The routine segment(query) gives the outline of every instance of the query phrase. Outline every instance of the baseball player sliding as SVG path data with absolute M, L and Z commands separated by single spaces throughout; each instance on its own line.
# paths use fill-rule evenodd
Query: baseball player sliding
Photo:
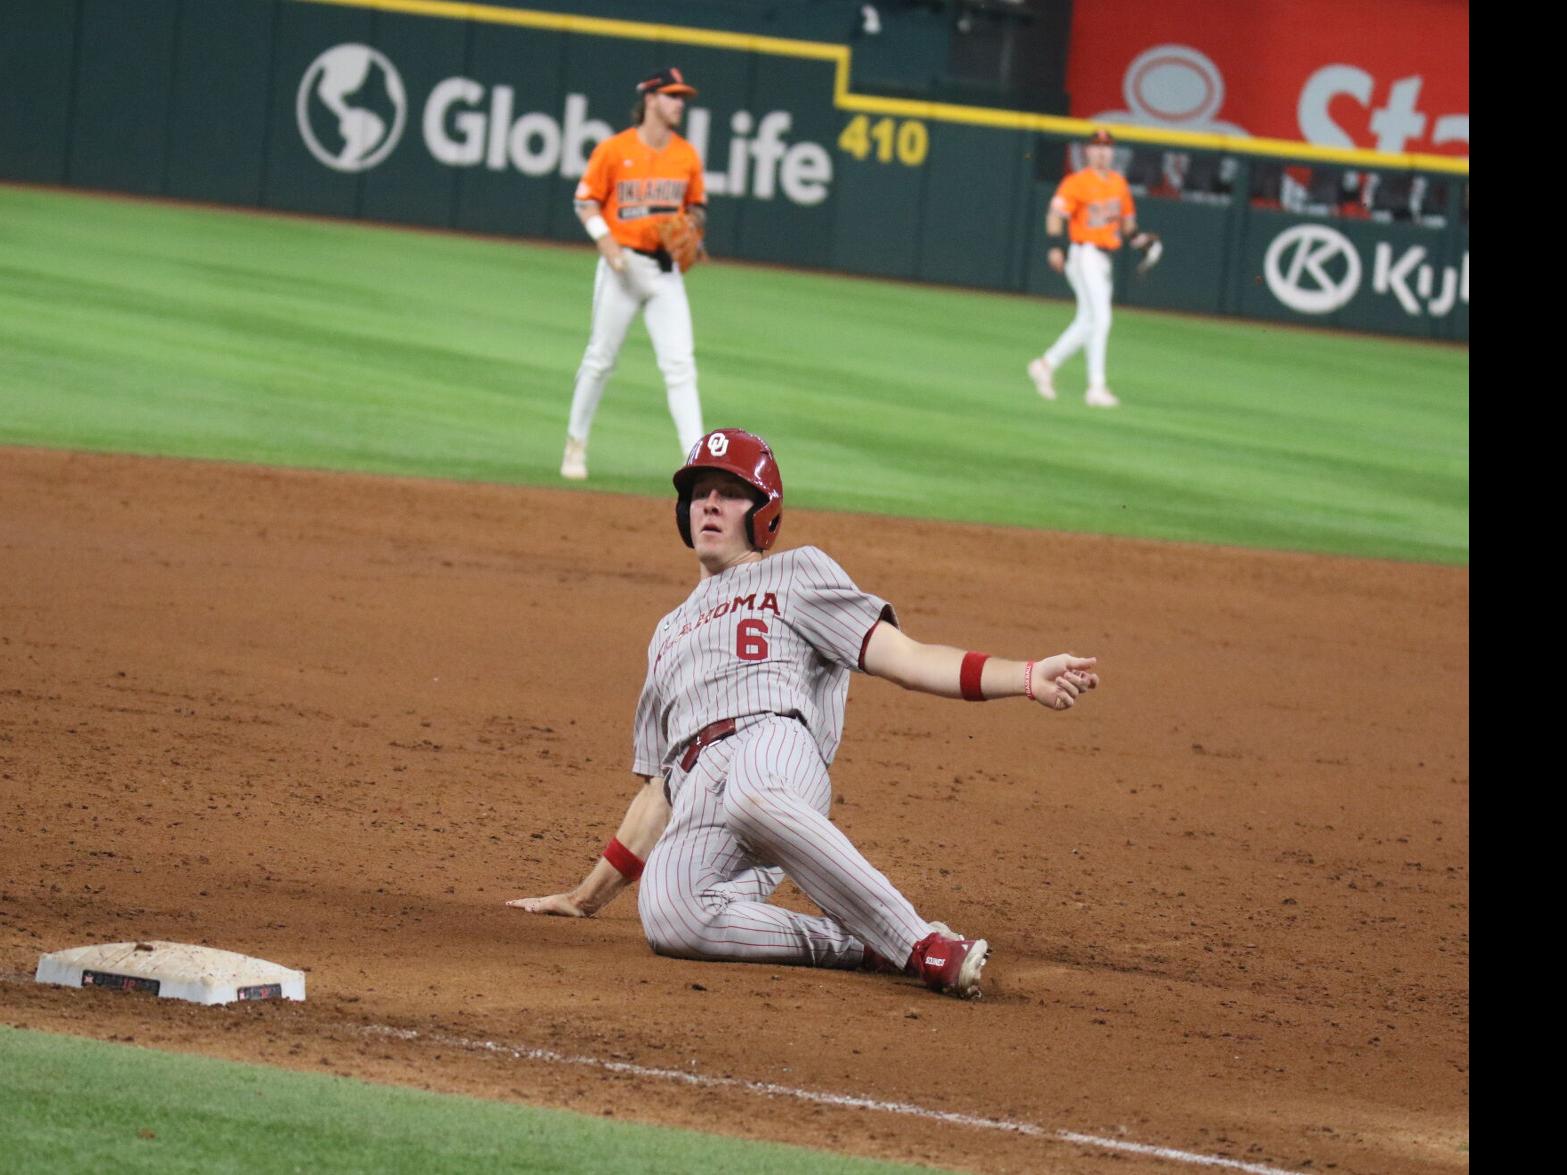
M 630 128 L 598 144 L 574 195 L 575 212 L 600 252 L 595 279 L 590 337 L 576 378 L 561 469 L 564 479 L 587 479 L 587 448 L 592 422 L 633 318 L 641 310 L 666 387 L 669 407 L 684 452 L 703 432 L 695 363 L 693 328 L 682 274 L 699 256 L 706 211 L 703 166 L 693 146 L 676 133 L 688 98 L 697 93 L 677 69 L 669 67 L 640 82 Z
M 1108 131 L 1098 130 L 1089 138 L 1085 150 L 1088 166 L 1067 176 L 1057 188 L 1046 216 L 1046 232 L 1053 241 L 1046 258 L 1053 269 L 1065 274 L 1076 298 L 1076 316 L 1051 348 L 1028 365 L 1028 372 L 1042 398 L 1055 400 L 1054 371 L 1086 344 L 1088 372 L 1087 405 L 1112 409 L 1121 403 L 1106 384 L 1106 360 L 1112 313 L 1112 256 L 1125 239 L 1132 247 L 1150 249 L 1141 268 L 1145 270 L 1158 260 L 1159 241 L 1155 234 L 1137 232 L 1134 202 L 1125 178 L 1113 170 L 1114 140 Z M 1064 251 L 1058 241 L 1065 229 L 1071 245 Z
M 678 534 L 696 552 L 700 579 L 688 598 L 659 622 L 648 647 L 646 679 L 635 714 L 632 770 L 645 780 L 601 857 L 575 889 L 549 896 L 516 899 L 506 904 L 537 914 L 589 917 L 640 876 L 640 920 L 654 952 L 684 958 L 870 970 L 915 976 L 934 990 L 976 998 L 990 946 L 926 919 L 829 819 L 832 792 L 828 772 L 841 738 L 850 672 L 864 672 L 921 692 L 973 701 L 1023 696 L 1051 710 L 1066 710 L 1098 682 L 1094 660 L 1063 653 L 1036 661 L 1007 660 L 913 640 L 902 631 L 890 603 L 858 588 L 831 557 L 809 545 L 769 556 L 781 523 L 784 486 L 772 449 L 743 429 L 721 429 L 702 436 L 674 477 Z M 767 901 L 787 875 L 822 909 L 820 917 L 793 912 Z

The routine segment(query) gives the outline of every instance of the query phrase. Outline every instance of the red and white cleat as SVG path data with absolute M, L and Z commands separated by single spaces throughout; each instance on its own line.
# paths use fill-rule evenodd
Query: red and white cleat
M 980 986 L 981 972 L 989 954 L 988 942 L 983 939 L 969 940 L 937 931 L 915 944 L 911 963 L 919 977 L 933 990 L 964 999 L 975 999 L 981 996 Z

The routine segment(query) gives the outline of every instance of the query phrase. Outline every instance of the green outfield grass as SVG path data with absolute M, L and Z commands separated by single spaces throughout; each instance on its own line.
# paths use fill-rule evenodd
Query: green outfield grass
M 1036 397 L 1023 369 L 1071 317 L 1063 300 L 996 295 L 715 263 L 689 278 L 707 423 L 751 427 L 775 443 L 792 505 L 1452 563 L 1468 563 L 1468 349 L 1121 310 L 1111 340 L 1111 382 L 1125 403 L 1118 411 L 1090 410 L 1081 403 L 1082 359 L 1061 373 L 1062 400 L 1050 405 Z M 587 334 L 592 265 L 589 247 L 553 247 L 0 186 L 0 442 L 554 485 L 572 379 Z M 646 334 L 636 325 L 594 429 L 590 488 L 662 495 L 680 457 Z M 1164 264 L 1180 265 L 1178 241 Z
M 299 1073 L 0 1027 L 0 1169 L 21 1172 L 103 1171 L 190 1172 L 405 1172 L 466 1171 L 578 1173 L 627 1172 L 683 1174 L 696 1171 L 847 1175 L 929 1170 L 837 1156 L 803 1148 L 740 1141 L 550 1110 L 377 1086 L 339 1077 Z

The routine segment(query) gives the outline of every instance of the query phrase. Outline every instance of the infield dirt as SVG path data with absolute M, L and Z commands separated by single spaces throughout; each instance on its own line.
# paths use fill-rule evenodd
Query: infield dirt
M 589 922 L 529 917 L 501 902 L 574 883 L 612 832 L 632 791 L 629 727 L 651 627 L 695 582 L 667 500 L 0 448 L 0 1013 L 12 1025 L 981 1171 L 1095 1172 L 1192 1169 L 1085 1145 L 504 1057 L 453 1044 L 481 1040 L 908 1103 L 1290 1168 L 1389 1174 L 1467 1170 L 1469 1126 L 1469 570 L 789 511 L 781 542 L 823 546 L 866 588 L 893 601 L 912 636 L 1011 655 L 1098 654 L 1104 687 L 1064 716 L 1016 702 L 964 706 L 857 678 L 835 776 L 834 818 L 925 914 L 993 942 L 986 999 L 967 1005 L 879 975 L 662 960 L 646 949 L 629 895 Z M 211 944 L 309 971 L 309 1001 L 212 1009 L 136 996 L 40 987 L 28 980 L 43 952 L 135 937 Z

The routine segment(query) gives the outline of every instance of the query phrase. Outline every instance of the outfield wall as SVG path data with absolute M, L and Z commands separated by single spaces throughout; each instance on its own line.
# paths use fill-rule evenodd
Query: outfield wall
M 866 94 L 856 90 L 851 45 L 425 0 L 7 0 L 0 32 L 0 178 L 517 236 L 582 241 L 570 194 L 594 144 L 625 125 L 635 78 L 673 61 L 701 88 L 684 128 L 707 160 L 714 255 L 1065 297 L 1067 285 L 1044 264 L 1043 212 L 1084 125 L 1061 117 Z M 1127 155 L 1170 149 L 1140 204 L 1140 221 L 1166 236 L 1167 260 L 1144 280 L 1121 271 L 1117 296 L 1123 303 L 1437 338 L 1468 339 L 1467 161 L 1126 129 Z M 1311 171 L 1403 179 L 1416 174 L 1424 197 L 1418 215 L 1377 221 L 1373 208 L 1308 201 Z M 1202 192 L 1168 185 L 1169 159 L 1214 175 Z M 1283 161 L 1305 177 L 1256 199 L 1259 178 Z

